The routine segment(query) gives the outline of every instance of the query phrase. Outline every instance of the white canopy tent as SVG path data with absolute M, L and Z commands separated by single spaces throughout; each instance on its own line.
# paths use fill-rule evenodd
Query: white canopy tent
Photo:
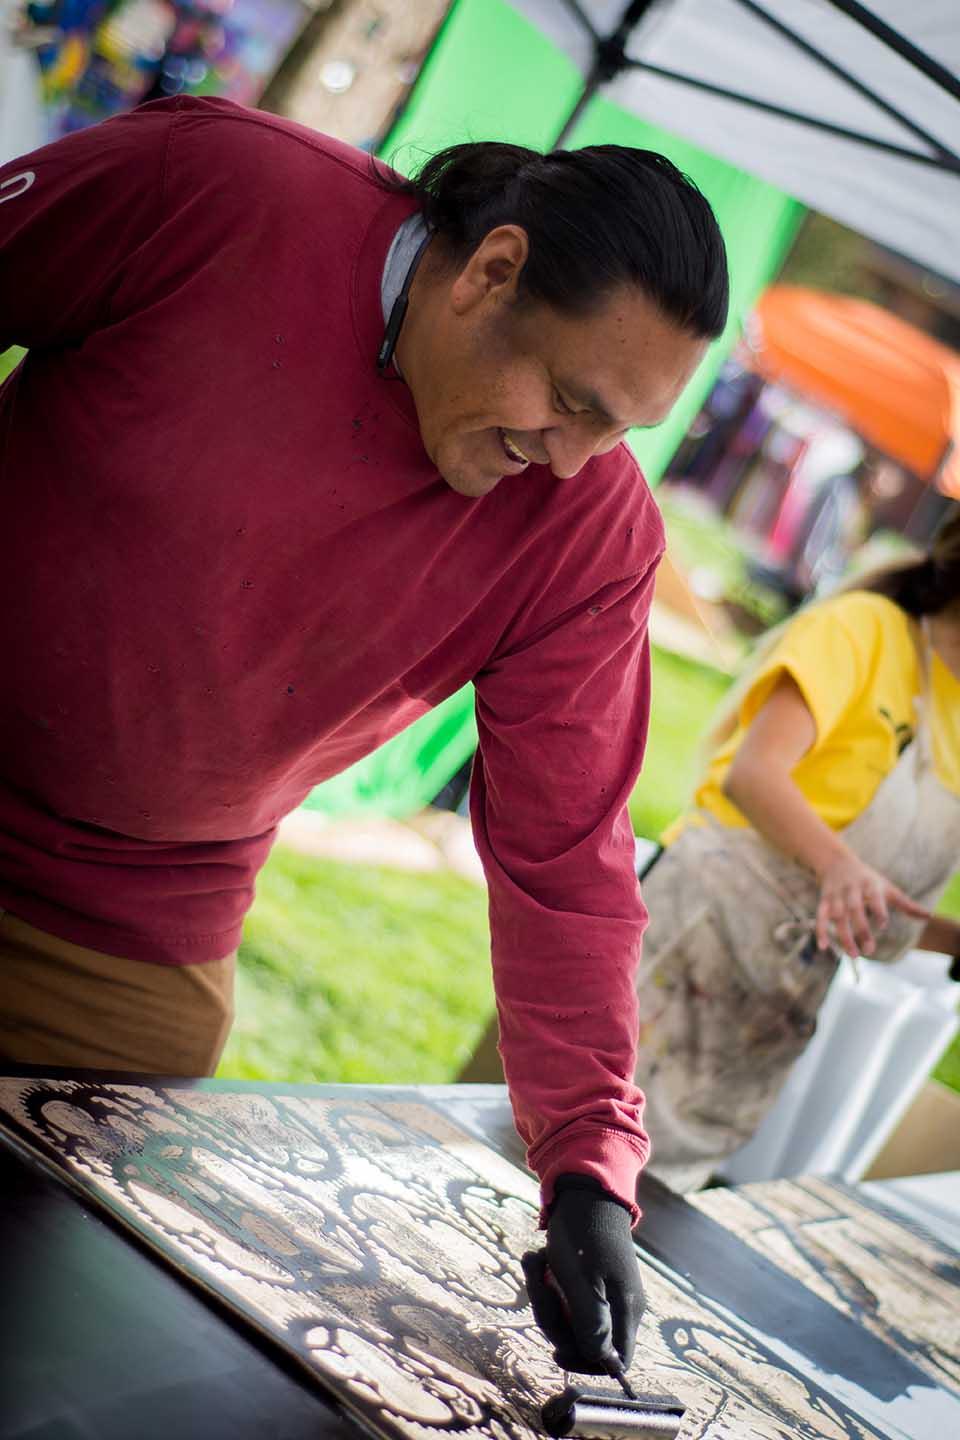
M 799 200 L 955 282 L 960 275 L 960 0 L 796 0 L 567 0 L 509 0 L 568 56 L 584 74 L 584 94 L 572 120 L 595 93 L 794 195 Z

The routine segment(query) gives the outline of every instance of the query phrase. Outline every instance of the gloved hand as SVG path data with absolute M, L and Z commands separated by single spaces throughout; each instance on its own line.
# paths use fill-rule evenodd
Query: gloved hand
M 613 1374 L 619 1366 L 629 1367 L 645 1302 L 636 1253 L 632 1243 L 629 1211 L 594 1179 L 580 1174 L 559 1176 L 548 1223 L 546 1250 L 524 1254 L 521 1261 L 536 1322 L 554 1347 L 554 1358 L 561 1369 L 592 1374 Z

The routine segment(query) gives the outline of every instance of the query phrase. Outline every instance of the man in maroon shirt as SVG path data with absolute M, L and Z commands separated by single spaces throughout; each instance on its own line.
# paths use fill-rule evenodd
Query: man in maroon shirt
M 632 979 L 644 922 L 626 803 L 642 760 L 648 713 L 647 615 L 663 527 L 623 435 L 664 419 L 727 312 L 723 245 L 706 201 L 662 156 L 610 146 L 543 156 L 500 143 L 454 147 L 406 185 L 359 153 L 290 123 L 219 101 L 184 99 L 151 105 L 0 168 L 0 350 L 18 342 L 30 352 L 0 391 L 0 613 L 5 671 L 0 704 L 0 1058 L 176 1073 L 213 1069 L 227 1030 L 239 929 L 280 818 L 322 782 L 472 679 L 481 741 L 471 789 L 474 831 L 487 876 L 502 1052 L 517 1124 L 542 1183 L 549 1262 L 569 1308 L 546 1285 L 542 1254 L 527 1265 L 538 1314 L 568 1369 L 629 1363 L 642 1297 L 630 1237 L 636 1176 L 649 1151 L 633 1076 L 636 1010 Z

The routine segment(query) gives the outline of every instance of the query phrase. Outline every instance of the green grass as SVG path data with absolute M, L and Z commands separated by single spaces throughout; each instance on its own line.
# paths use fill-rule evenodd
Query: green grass
M 960 871 L 953 878 L 945 891 L 938 909 L 941 913 L 960 920 Z
M 379 867 L 346 865 L 307 857 L 278 846 L 260 877 L 256 902 L 247 921 L 238 972 L 237 1020 L 218 1073 L 236 1078 L 367 1083 L 440 1083 L 453 1080 L 470 1054 L 493 1008 L 484 889 L 450 873 L 411 873 Z M 700 737 L 729 681 L 724 675 L 669 653 L 653 652 L 654 702 L 646 764 L 630 805 L 637 832 L 655 838 L 685 805 L 695 774 Z M 938 1079 L 960 1091 L 960 1038 L 934 1071 Z M 960 874 L 949 887 L 941 909 L 960 918 Z
M 686 806 L 696 779 L 701 738 L 731 679 L 721 672 L 654 647 L 652 657 L 653 697 L 647 751 L 643 770 L 629 803 L 635 833 L 654 839 Z
M 18 362 L 26 352 L 22 349 L 14 346 L 4 352 L 0 352 L 0 383 L 13 370 Z
M 960 1093 L 960 1032 L 958 1032 L 934 1071 L 932 1077 Z M 941 913 L 960 919 L 960 873 L 954 876 L 942 898 L 939 908 Z M 960 998 L 960 985 L 957 989 Z
M 278 845 L 259 879 L 257 900 L 247 922 L 238 970 L 237 1020 L 218 1073 L 227 1077 L 303 1082 L 442 1083 L 455 1078 L 483 1030 L 493 1008 L 485 898 L 483 888 L 450 874 L 414 873 L 311 859 Z M 960 1092 L 960 1037 L 937 1066 L 935 1077 Z M 955 878 L 945 908 L 960 914 L 960 877 Z
M 452 1081 L 469 1056 L 493 1008 L 485 892 L 481 887 L 448 873 L 413 873 L 313 859 L 278 846 L 259 878 L 256 901 L 247 919 L 238 970 L 236 1022 L 218 1073 L 239 1078 L 307 1081 L 422 1083 Z M 725 676 L 658 650 L 652 659 L 658 701 L 651 724 L 647 767 L 631 806 L 638 831 L 655 837 L 683 806 L 692 781 L 699 728 L 728 684 Z
M 785 611 L 782 596 L 751 578 L 747 561 L 744 535 L 727 520 L 690 495 L 666 485 L 658 491 L 658 504 L 664 518 L 671 553 L 698 592 L 733 602 L 763 626 L 773 625 L 783 618 Z
M 960 1093 L 960 1034 L 957 1034 L 933 1072 L 933 1078 L 943 1084 Z
M 696 570 L 709 571 L 718 591 L 726 593 L 740 589 L 748 580 L 742 535 L 727 521 L 704 503 L 700 503 L 688 494 L 666 485 L 657 492 L 658 505 L 663 515 L 671 552 L 684 572 L 688 574 Z
M 237 1020 L 218 1073 L 240 1078 L 377 1083 L 426 1083 L 452 1080 L 472 1051 L 492 1007 L 486 898 L 483 888 L 448 872 L 420 874 L 313 859 L 278 846 L 260 877 L 256 902 L 247 920 L 238 971 Z

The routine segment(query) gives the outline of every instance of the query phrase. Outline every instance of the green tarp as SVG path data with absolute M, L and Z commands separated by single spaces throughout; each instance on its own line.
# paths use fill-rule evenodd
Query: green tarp
M 401 733 L 340 774 L 313 789 L 302 807 L 332 816 L 378 815 L 400 817 L 417 812 L 430 802 L 473 753 L 477 742 L 472 686 L 467 686 L 440 704 Z
M 401 170 L 409 171 L 434 150 L 466 140 L 503 139 L 541 149 L 550 148 L 580 93 L 580 74 L 534 27 L 502 0 L 456 0 L 424 67 L 407 108 L 380 152 Z M 727 333 L 714 345 L 667 423 L 653 431 L 635 432 L 629 438 L 651 486 L 659 481 L 738 335 L 743 319 L 764 286 L 777 272 L 804 212 L 801 206 L 783 192 L 736 169 L 598 97 L 585 110 L 568 144 L 619 143 L 662 151 L 694 179 L 713 205 L 725 235 L 731 270 L 731 311 Z M 374 813 L 401 817 L 425 806 L 471 754 L 477 740 L 469 686 L 347 771 L 315 789 L 305 805 L 331 815 Z

